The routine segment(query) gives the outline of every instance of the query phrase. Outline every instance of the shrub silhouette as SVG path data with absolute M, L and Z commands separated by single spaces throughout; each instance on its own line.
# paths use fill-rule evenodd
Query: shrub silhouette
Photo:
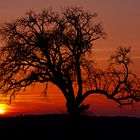
M 2 46 L 0 52 L 0 90 L 1 94 L 10 96 L 10 101 L 19 91 L 36 82 L 45 83 L 47 87 L 44 89 L 45 93 L 49 82 L 57 86 L 62 92 L 66 100 L 66 105 L 68 113 L 73 116 L 79 115 L 84 111 L 89 108 L 89 104 L 82 104 L 86 97 L 96 93 L 105 95 L 108 99 L 112 99 L 121 105 L 131 104 L 135 101 L 139 101 L 140 86 L 139 79 L 129 69 L 129 67 L 131 60 L 128 55 L 130 51 L 130 48 L 124 47 L 119 47 L 116 52 L 111 58 L 108 68 L 104 71 L 95 67 L 94 62 L 91 58 L 92 54 L 92 50 L 94 47 L 94 42 L 101 38 L 105 38 L 106 35 L 101 24 L 95 22 L 96 13 L 90 13 L 89 11 L 85 11 L 80 7 L 69 7 L 62 9 L 61 13 L 55 12 L 51 9 L 46 9 L 37 14 L 35 11 L 31 10 L 26 13 L 26 16 L 4 24 L 0 28 L 0 35 Z

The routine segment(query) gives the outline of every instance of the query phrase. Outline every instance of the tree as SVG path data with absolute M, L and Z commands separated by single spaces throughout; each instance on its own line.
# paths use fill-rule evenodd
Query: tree
M 0 36 L 2 43 L 0 54 L 0 92 L 4 95 L 10 95 L 10 100 L 21 90 L 34 83 L 38 82 L 47 84 L 49 82 L 57 86 L 62 92 L 66 100 L 66 104 L 67 110 L 70 115 L 79 115 L 85 110 L 89 108 L 88 104 L 83 104 L 84 99 L 91 94 L 104 94 L 108 98 L 113 100 L 122 105 L 131 104 L 135 101 L 139 101 L 140 86 L 139 79 L 129 69 L 129 65 L 131 61 L 128 55 L 130 48 L 118 48 L 115 55 L 111 57 L 111 61 L 108 69 L 104 71 L 96 68 L 94 65 L 94 61 L 91 59 L 94 43 L 97 39 L 106 37 L 106 33 L 104 33 L 102 25 L 95 22 L 96 13 L 90 13 L 89 11 L 85 11 L 80 7 L 70 7 L 62 9 L 61 13 L 54 12 L 50 9 L 46 9 L 37 14 L 32 10 L 26 13 L 25 17 L 1 25 L 0 32 Z M 114 65 L 122 66 L 122 69 L 115 66 Z

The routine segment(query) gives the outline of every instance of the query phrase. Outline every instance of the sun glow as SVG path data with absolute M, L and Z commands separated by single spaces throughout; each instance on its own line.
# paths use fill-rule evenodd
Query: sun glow
M 1 116 L 3 114 L 5 114 L 6 110 L 6 105 L 4 104 L 0 104 L 0 112 Z

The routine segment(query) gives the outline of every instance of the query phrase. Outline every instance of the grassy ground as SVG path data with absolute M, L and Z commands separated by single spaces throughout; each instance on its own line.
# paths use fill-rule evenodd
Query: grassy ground
M 117 139 L 122 140 L 122 139 L 126 140 L 127 138 L 131 139 L 131 138 L 135 140 L 139 136 L 140 132 L 140 119 L 138 118 L 122 117 L 99 117 L 83 116 L 79 118 L 75 119 L 72 119 L 65 115 L 61 114 L 59 115 L 48 115 L 28 116 L 24 116 L 5 118 L 0 118 L 0 138 L 5 138 L 5 139 L 9 138 L 14 139 L 27 139 L 25 140 L 32 139 L 44 139 L 46 140 L 51 139 L 49 140 L 55 139 L 59 140 L 60 139 L 73 140 L 77 139 L 77 140 L 82 139 L 89 140 L 87 139 L 94 140 L 102 140 L 107 139 L 107 140 L 111 139 L 113 140 Z

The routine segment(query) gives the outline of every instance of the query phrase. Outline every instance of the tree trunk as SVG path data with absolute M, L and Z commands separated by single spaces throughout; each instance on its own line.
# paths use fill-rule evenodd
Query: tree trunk
M 61 82 L 59 82 L 58 86 L 61 90 L 66 100 L 66 106 L 68 114 L 72 117 L 76 117 L 80 116 L 83 112 L 89 108 L 89 104 L 85 105 L 84 105 L 81 103 L 85 100 L 83 100 L 83 96 L 82 95 L 77 98 L 75 98 L 73 90 L 72 92 L 71 89 L 67 87 L 67 89 L 65 84 L 65 87 L 63 83 L 62 85 L 63 82 L 59 83 Z
M 89 104 L 83 105 L 79 105 L 82 103 L 77 103 L 76 101 L 72 102 L 68 102 L 68 100 L 66 104 L 68 114 L 72 117 L 79 117 L 83 112 L 89 108 Z

